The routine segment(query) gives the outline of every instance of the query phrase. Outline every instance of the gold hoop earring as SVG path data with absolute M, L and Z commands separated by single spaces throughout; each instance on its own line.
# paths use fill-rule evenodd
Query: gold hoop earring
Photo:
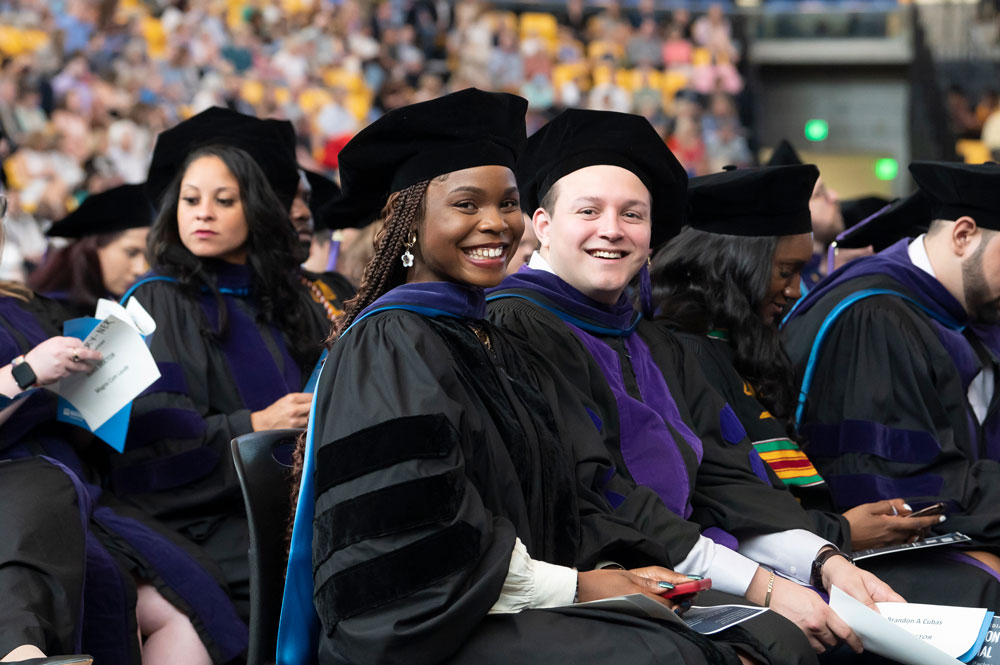
M 412 249 L 416 242 L 417 238 L 415 230 L 412 230 L 408 241 L 404 243 L 405 250 L 401 257 L 401 262 L 405 268 L 409 268 L 413 266 L 414 261 L 414 257 L 410 250 Z

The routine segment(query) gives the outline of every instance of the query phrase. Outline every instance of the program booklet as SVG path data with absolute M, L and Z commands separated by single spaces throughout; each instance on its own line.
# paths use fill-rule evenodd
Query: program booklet
M 953 545 L 971 540 L 968 536 L 958 532 L 952 532 L 952 533 L 935 536 L 916 541 L 912 543 L 895 545 L 878 548 L 866 549 L 851 553 L 852 559 L 856 561 L 877 556 L 909 551 L 931 547 L 949 545 Z
M 694 606 L 682 615 L 678 615 L 662 604 L 642 594 L 632 594 L 563 606 L 575 608 L 590 608 L 614 611 L 644 618 L 653 618 L 673 622 L 683 622 L 690 628 L 701 634 L 708 635 L 719 632 L 755 617 L 770 610 L 761 607 L 740 605 Z
M 866 650 L 909 665 L 955 665 L 956 660 L 969 664 L 982 653 L 990 651 L 991 628 L 993 624 L 994 613 L 986 609 L 910 603 L 877 603 L 879 614 L 834 586 L 830 595 L 830 606 L 857 634 Z

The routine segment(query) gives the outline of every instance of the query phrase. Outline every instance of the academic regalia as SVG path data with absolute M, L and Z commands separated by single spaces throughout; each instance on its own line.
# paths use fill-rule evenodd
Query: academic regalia
M 148 580 L 179 610 L 188 615 L 215 663 L 227 662 L 240 654 L 247 646 L 247 629 L 226 594 L 225 585 L 215 567 L 199 550 L 139 510 L 122 504 L 102 488 L 94 461 L 97 446 L 103 446 L 79 428 L 56 421 L 56 396 L 43 388 L 29 394 L 16 412 L 2 425 L 0 459 L 17 459 L 43 456 L 57 463 L 73 482 L 81 518 L 86 516 L 85 557 L 77 562 L 86 575 L 81 619 L 82 649 L 94 656 L 97 662 L 110 664 L 139 664 L 135 614 L 136 588 L 133 576 Z M 58 333 L 57 323 L 62 317 L 52 302 L 38 296 L 26 303 L 11 297 L 0 298 L 0 362 L 5 363 Z M 52 544 L 58 543 L 58 536 L 52 534 Z
M 879 254 L 855 261 L 834 273 L 826 283 L 795 306 L 784 326 L 785 343 L 800 383 L 807 370 L 811 377 L 807 398 L 797 414 L 800 431 L 810 441 L 809 454 L 829 483 L 839 509 L 901 496 L 916 508 L 939 499 L 948 501 L 948 521 L 934 529 L 939 532 L 959 531 L 973 538 L 976 547 L 995 547 L 1000 540 L 1000 521 L 995 510 L 1000 498 L 1000 438 L 990 434 L 1000 431 L 1000 419 L 995 398 L 980 425 L 967 400 L 968 385 L 982 369 L 996 365 L 996 355 L 976 332 L 959 302 L 935 279 L 911 263 L 906 239 Z M 882 289 L 891 293 L 861 298 L 832 319 L 820 346 L 814 351 L 819 327 L 849 296 Z
M 84 238 L 100 235 L 121 233 L 130 229 L 150 227 L 155 214 L 151 202 L 146 198 L 143 184 L 126 184 L 87 196 L 79 207 L 52 225 L 46 233 L 48 237 L 66 238 L 75 243 Z M 43 295 L 59 303 L 73 317 L 89 317 L 94 315 L 96 302 L 83 299 L 73 290 L 81 286 L 70 283 L 68 289 L 46 290 Z M 96 276 L 103 297 L 114 300 L 115 296 L 103 290 L 102 276 Z M 68 273 L 73 269 L 70 265 L 63 266 Z
M 733 364 L 734 355 L 726 331 L 712 331 L 706 335 L 683 333 L 677 335 L 686 350 L 698 360 L 710 381 L 730 404 L 745 427 L 754 446 L 776 475 L 776 487 L 786 486 L 800 501 L 815 525 L 815 531 L 845 551 L 852 551 L 850 525 L 845 517 L 836 511 L 829 487 L 803 450 L 789 438 L 783 424 L 766 410 L 756 397 L 753 387 L 737 373 Z M 910 602 L 976 607 L 1000 607 L 1000 583 L 995 576 L 966 560 L 955 560 L 959 553 L 949 548 L 941 551 L 912 552 L 862 560 L 856 564 L 875 574 Z M 926 582 L 930 575 L 939 582 L 930 586 Z M 955 584 L 945 583 L 943 579 L 954 580 Z
M 936 530 L 959 531 L 973 538 L 973 547 L 997 547 L 1000 523 L 996 516 L 1000 474 L 1000 421 L 995 390 L 982 412 L 976 415 L 967 395 L 971 384 L 983 370 L 996 376 L 998 351 L 996 327 L 977 324 L 939 281 L 912 262 L 906 239 L 876 255 L 844 266 L 794 308 L 785 322 L 786 344 L 802 388 L 795 423 L 810 442 L 810 453 L 829 483 L 840 508 L 901 495 L 915 507 L 939 499 L 948 502 L 948 520 Z M 1000 227 L 994 192 L 1000 171 L 995 165 L 915 163 L 909 168 L 934 207 L 933 216 L 950 220 L 969 213 L 985 228 Z
M 742 538 L 812 526 L 796 502 L 786 493 L 772 490 L 770 472 L 750 443 L 732 408 L 712 389 L 694 359 L 685 353 L 675 337 L 638 316 L 625 294 L 615 306 L 604 306 L 584 296 L 553 274 L 525 267 L 489 292 L 490 319 L 509 334 L 553 360 L 562 375 L 580 392 L 579 397 L 592 413 L 616 461 L 617 470 L 633 482 L 653 488 L 667 507 L 689 522 L 678 531 L 710 529 L 706 534 L 734 548 Z M 672 558 L 673 563 L 684 559 L 686 550 Z M 689 538 L 683 541 L 689 549 L 695 542 Z
M 669 563 L 674 544 L 665 538 L 652 538 L 632 526 L 658 499 L 650 490 L 633 489 L 617 474 L 591 419 L 543 358 L 524 354 L 486 320 L 483 291 L 447 281 L 398 285 L 364 309 L 333 346 L 315 393 L 290 552 L 278 644 L 278 663 L 302 663 L 318 656 L 321 663 L 545 662 L 599 657 L 610 662 L 731 662 L 735 654 L 729 643 L 709 641 L 680 627 L 598 611 L 584 616 L 578 607 L 543 610 L 532 604 L 516 614 L 488 615 L 505 591 L 518 538 L 536 561 L 588 570 L 608 558 L 629 566 Z M 352 220 L 372 219 L 391 193 L 442 174 L 486 164 L 513 167 L 524 140 L 524 99 L 471 89 L 388 113 L 356 136 L 341 153 L 342 211 Z M 738 626 L 724 636 L 766 663 L 762 648 Z M 655 530 L 669 513 L 661 510 L 649 518 Z M 462 123 L 442 122 L 461 113 Z
M 576 468 L 564 438 L 575 430 L 579 451 L 585 438 L 597 441 L 590 419 L 581 411 L 569 415 L 558 410 L 568 403 L 549 376 L 539 371 L 544 359 L 521 359 L 522 352 L 486 320 L 482 291 L 449 283 L 404 284 L 375 301 L 333 347 L 318 386 L 311 431 L 316 445 L 314 571 L 314 600 L 322 625 L 320 663 L 549 662 L 596 656 L 613 663 L 692 662 L 732 662 L 732 649 L 673 626 L 609 613 L 581 614 L 580 609 L 525 610 L 517 614 L 487 615 L 504 585 L 515 537 L 520 538 L 533 558 L 565 566 L 593 564 L 602 557 L 625 556 L 637 565 L 647 549 L 663 555 L 666 544 L 648 542 L 613 515 L 604 497 L 615 494 L 617 479 L 586 463 Z
M 89 519 L 86 494 L 78 492 L 70 473 L 57 463 L 40 457 L 30 457 L 22 460 L 0 462 L 0 504 L 4 507 L 0 517 L 0 598 L 0 654 L 7 654 L 19 645 L 32 644 L 49 654 L 76 653 L 82 650 L 82 616 L 87 532 Z
M 251 413 L 265 408 L 288 393 L 302 391 L 314 369 L 330 325 L 322 304 L 315 302 L 304 285 L 301 294 L 309 318 L 302 323 L 314 348 L 303 350 L 304 361 L 296 361 L 290 350 L 290 341 L 272 324 L 260 323 L 251 290 L 251 267 L 215 261 L 203 262 L 220 293 L 219 301 L 209 292 L 185 295 L 175 281 L 154 274 L 140 280 L 127 296 L 135 297 L 158 324 L 148 343 L 162 377 L 135 400 L 124 454 L 111 457 L 110 487 L 118 496 L 156 517 L 202 547 L 222 569 L 235 601 L 244 615 L 248 610 L 248 533 L 241 491 L 231 459 L 230 443 L 233 438 L 252 432 Z M 229 323 L 225 336 L 216 340 L 220 305 L 226 308 Z
M 756 451 L 773 473 L 768 475 L 776 489 L 789 489 L 805 508 L 814 509 L 808 512 L 814 523 L 814 531 L 847 552 L 851 549 L 849 525 L 843 516 L 833 512 L 833 504 L 825 481 L 796 442 L 790 439 L 782 423 L 777 419 L 758 401 L 753 387 L 738 374 L 734 367 L 734 352 L 728 340 L 728 331 L 716 330 L 704 335 L 673 331 L 665 322 L 659 321 L 655 324 L 666 334 L 674 334 L 689 356 L 698 362 L 707 380 L 732 409 L 743 426 Z

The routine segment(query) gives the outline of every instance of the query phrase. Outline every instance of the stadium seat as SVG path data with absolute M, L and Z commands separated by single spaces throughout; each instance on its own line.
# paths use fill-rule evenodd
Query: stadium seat
M 255 432 L 238 437 L 231 442 L 233 459 L 243 494 L 248 521 L 250 542 L 249 553 L 251 613 L 248 664 L 273 663 L 276 651 L 276 640 L 282 600 L 284 573 L 286 565 L 286 532 L 290 519 L 291 453 L 301 430 L 283 429 Z
M 987 145 L 980 140 L 970 139 L 961 139 L 956 142 L 955 150 L 963 159 L 965 163 L 974 164 L 981 164 L 992 160 L 991 152 Z

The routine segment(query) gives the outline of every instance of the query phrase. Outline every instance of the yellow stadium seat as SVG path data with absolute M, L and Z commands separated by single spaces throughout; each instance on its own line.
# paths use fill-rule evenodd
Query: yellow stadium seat
M 305 90 L 299 95 L 298 102 L 299 107 L 307 114 L 313 114 L 329 102 L 333 98 L 326 89 L 312 87 Z
M 643 88 L 643 73 L 638 69 L 628 70 L 629 78 L 628 85 L 622 86 L 632 90 L 637 90 Z M 648 87 L 656 89 L 662 89 L 664 76 L 663 73 L 656 69 L 650 69 L 648 73 L 649 76 Z
M 593 41 L 587 45 L 587 56 L 591 61 L 595 61 L 607 55 L 613 56 L 616 60 L 621 59 L 624 54 L 624 49 L 622 45 L 617 43 L 606 41 Z
M 245 79 L 242 84 L 241 89 L 241 97 L 248 103 L 253 106 L 260 104 L 263 98 L 264 90 L 264 86 L 260 81 L 253 79 Z
M 360 123 L 365 121 L 371 109 L 371 97 L 366 93 L 352 93 L 348 95 L 345 105 L 346 108 Z
M 553 87 L 557 90 L 570 81 L 578 77 L 584 77 L 588 72 L 588 65 L 585 63 L 568 63 L 564 64 L 557 64 L 553 69 L 552 75 Z
M 991 150 L 982 141 L 973 139 L 961 139 L 956 142 L 955 150 L 963 159 L 965 163 L 972 164 L 981 164 L 992 160 Z
M 697 66 L 712 65 L 712 56 L 710 51 L 705 48 L 695 48 L 692 52 L 692 65 Z
M 291 94 L 289 88 L 281 86 L 274 89 L 273 93 L 275 102 L 280 105 L 287 105 L 291 99 Z
M 167 36 L 160 20 L 150 16 L 144 16 L 141 20 L 141 31 L 146 42 L 147 50 L 150 57 L 156 59 L 160 59 L 164 57 L 166 53 L 167 43 Z
M 529 34 L 535 34 L 549 41 L 556 41 L 558 32 L 558 24 L 556 19 L 552 14 L 537 12 L 525 12 L 520 17 L 520 32 L 522 39 Z
M 343 87 L 349 92 L 355 93 L 365 91 L 366 88 L 365 83 L 360 73 L 356 72 L 351 72 L 342 68 L 333 68 L 327 70 L 323 75 L 323 81 L 329 87 Z

